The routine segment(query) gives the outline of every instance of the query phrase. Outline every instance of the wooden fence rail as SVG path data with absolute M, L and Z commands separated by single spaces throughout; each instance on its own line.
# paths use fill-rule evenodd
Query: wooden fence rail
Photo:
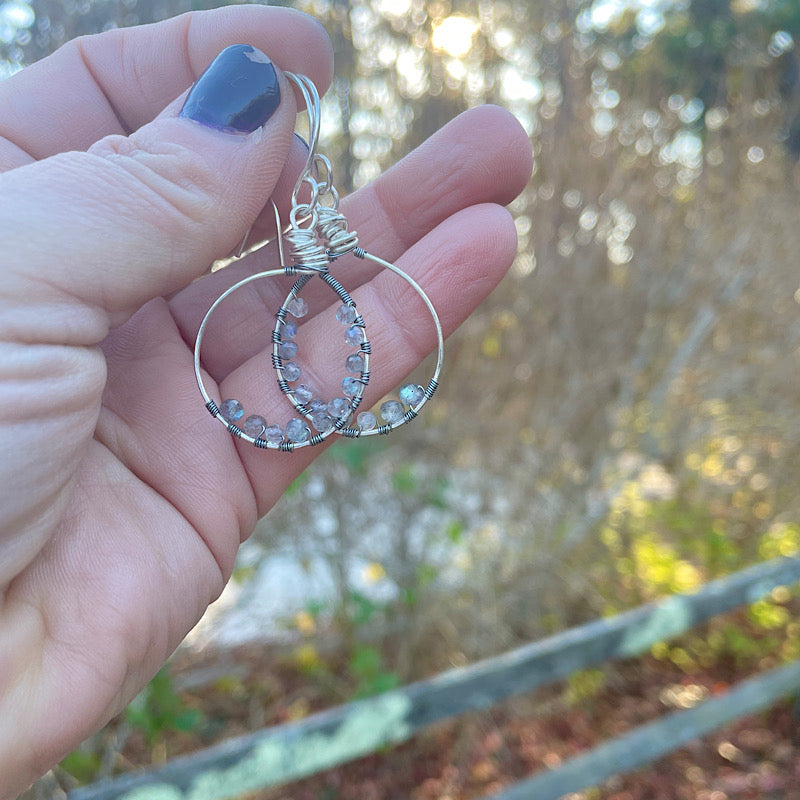
M 657 642 L 680 635 L 712 617 L 763 597 L 776 587 L 800 581 L 800 558 L 783 558 L 757 565 L 706 585 L 693 595 L 676 595 L 607 619 L 598 620 L 463 668 L 452 670 L 412 685 L 311 716 L 305 720 L 255 732 L 172 761 L 150 772 L 128 775 L 70 792 L 68 800 L 226 800 L 248 792 L 306 777 L 409 739 L 414 733 L 436 721 L 492 705 L 505 698 L 566 677 L 583 668 L 617 658 L 639 656 Z M 800 664 L 794 664 L 739 685 L 728 694 L 637 729 L 551 772 L 536 776 L 506 791 L 497 800 L 546 799 L 598 782 L 619 771 L 642 764 L 738 716 L 773 703 L 781 696 L 800 688 Z M 645 758 L 633 761 L 627 750 Z M 568 776 L 557 780 L 557 772 Z

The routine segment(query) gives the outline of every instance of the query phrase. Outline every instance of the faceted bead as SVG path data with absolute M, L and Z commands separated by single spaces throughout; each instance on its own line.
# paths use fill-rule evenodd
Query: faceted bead
M 285 320 L 280 331 L 282 339 L 286 341 L 292 340 L 296 337 L 298 330 L 297 324 L 293 321 L 289 320 Z
M 424 391 L 421 386 L 410 383 L 400 388 L 399 395 L 402 402 L 409 406 L 415 406 L 424 398 Z
M 362 384 L 360 381 L 352 377 L 346 377 L 342 382 L 342 390 L 345 395 L 349 397 L 355 396 L 358 392 Z
M 405 412 L 403 404 L 397 401 L 391 400 L 385 402 L 381 405 L 380 412 L 381 416 L 386 423 L 391 424 L 398 422 L 402 419 Z
M 235 423 L 243 416 L 244 412 L 242 404 L 237 399 L 227 399 L 219 405 L 220 413 L 224 420 L 231 424 Z
M 283 364 L 283 376 L 286 381 L 295 381 L 301 376 L 301 370 L 299 366 L 296 362 L 291 361 Z
M 283 431 L 280 426 L 273 424 L 267 426 L 264 432 L 264 437 L 268 443 L 278 445 L 284 440 Z
M 322 400 L 318 398 L 313 398 L 308 405 L 311 412 L 321 411 L 323 410 L 327 411 L 328 404 Z
M 329 414 L 335 418 L 340 418 L 346 416 L 350 411 L 350 405 L 344 398 L 334 398 L 328 403 L 327 408 Z
M 305 422 L 296 418 L 294 418 L 289 420 L 286 426 L 286 433 L 287 437 L 291 442 L 300 443 L 307 441 L 310 434 Z
M 377 425 L 377 419 L 373 413 L 368 411 L 359 413 L 356 421 L 361 431 L 366 431 L 373 430 Z
M 357 346 L 363 343 L 364 339 L 364 332 L 362 328 L 356 325 L 351 325 L 345 332 L 345 340 L 348 345 L 353 346 Z
M 246 435 L 257 438 L 262 434 L 266 426 L 266 420 L 259 415 L 251 415 L 246 418 L 243 424 L 242 429 Z
M 304 298 L 298 297 L 293 297 L 286 306 L 288 312 L 297 318 L 303 318 L 308 312 L 308 305 Z
M 348 372 L 355 374 L 359 374 L 363 371 L 364 365 L 364 358 L 359 354 L 352 354 L 347 357 L 345 365 Z
M 298 349 L 298 345 L 293 341 L 283 341 L 278 346 L 278 355 L 283 359 L 292 359 L 297 355 Z
M 301 384 L 294 388 L 294 396 L 297 403 L 306 404 L 312 399 L 313 394 L 310 388 L 306 384 Z
M 323 432 L 329 429 L 333 423 L 331 416 L 326 411 L 322 410 L 312 413 L 311 420 L 312 424 L 317 431 Z
M 354 307 L 346 305 L 341 305 L 336 313 L 336 317 L 337 321 L 344 325 L 351 325 L 357 319 L 357 313 Z

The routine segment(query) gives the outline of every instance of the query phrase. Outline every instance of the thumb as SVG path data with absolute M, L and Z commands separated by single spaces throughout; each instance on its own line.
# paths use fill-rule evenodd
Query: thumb
M 109 326 L 120 324 L 148 299 L 180 289 L 208 268 L 209 263 L 233 250 L 267 201 L 287 159 L 297 112 L 286 79 L 265 55 L 249 45 L 234 45 L 222 51 L 198 80 L 185 99 L 179 98 L 153 121 L 127 137 L 115 135 L 100 140 L 86 152 L 64 153 L 0 175 L 0 196 L 15 198 L 13 217 L 0 213 L 0 239 L 5 246 L 5 299 L 11 299 L 10 335 L 28 340 L 90 345 L 103 339 Z M 47 314 L 31 314 L 32 307 Z

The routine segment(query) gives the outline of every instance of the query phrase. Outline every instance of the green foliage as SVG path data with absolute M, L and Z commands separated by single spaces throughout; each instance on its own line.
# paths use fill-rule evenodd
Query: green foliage
M 586 669 L 576 671 L 568 678 L 565 696 L 568 703 L 573 706 L 584 705 L 598 694 L 605 684 L 605 673 L 603 669 Z
M 81 784 L 91 783 L 96 777 L 101 765 L 101 758 L 99 754 L 80 748 L 70 753 L 61 761 L 59 766 L 73 777 Z
M 351 441 L 345 440 L 335 443 L 327 452 L 326 457 L 343 464 L 353 476 L 363 477 L 367 474 L 370 462 L 373 458 L 387 446 L 385 442 L 380 441 L 381 436 Z
M 356 683 L 354 698 L 361 698 L 376 695 L 396 688 L 400 682 L 397 674 L 385 668 L 382 655 L 378 648 L 370 645 L 357 644 L 353 649 L 348 662 L 348 668 Z
M 397 468 L 392 475 L 392 483 L 395 491 L 401 494 L 412 494 L 417 488 L 417 480 L 414 474 L 414 464 L 406 464 Z
M 465 531 L 465 526 L 463 521 L 455 519 L 448 524 L 445 530 L 445 535 L 453 544 L 458 544 L 461 540 Z
M 353 626 L 360 626 L 366 624 L 372 619 L 376 612 L 383 610 L 386 606 L 377 604 L 361 593 L 351 589 L 348 596 L 347 609 L 348 617 Z
M 247 565 L 235 566 L 230 579 L 235 583 L 244 583 L 251 579 L 256 574 L 256 566 L 249 564 Z
M 197 730 L 203 723 L 202 713 L 197 710 L 189 708 L 176 692 L 166 666 L 151 680 L 147 686 L 131 703 L 125 711 L 126 720 L 134 728 L 141 731 L 148 746 L 153 746 L 167 734 L 174 732 L 189 732 Z

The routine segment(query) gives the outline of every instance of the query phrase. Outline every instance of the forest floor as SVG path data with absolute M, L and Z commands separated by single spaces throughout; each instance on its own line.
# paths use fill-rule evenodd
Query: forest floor
M 402 745 L 288 785 L 247 795 L 247 800 L 470 800 L 490 795 L 538 771 L 551 768 L 605 740 L 618 736 L 642 723 L 724 692 L 728 686 L 753 672 L 729 662 L 690 674 L 668 661 L 648 657 L 609 665 L 585 686 L 567 681 L 503 702 L 486 711 L 435 724 Z M 296 663 L 279 651 L 250 645 L 219 652 L 177 654 L 170 671 L 183 706 L 198 712 L 199 722 L 186 732 L 173 732 L 148 745 L 141 730 L 130 728 L 116 756 L 115 770 L 134 770 L 269 725 L 296 720 L 342 701 L 332 697 L 330 685 L 298 670 Z M 569 795 L 570 800 L 723 800 L 766 799 L 800 800 L 800 726 L 796 708 L 788 700 L 761 714 L 745 717 L 685 746 L 647 768 L 613 778 L 600 787 Z

